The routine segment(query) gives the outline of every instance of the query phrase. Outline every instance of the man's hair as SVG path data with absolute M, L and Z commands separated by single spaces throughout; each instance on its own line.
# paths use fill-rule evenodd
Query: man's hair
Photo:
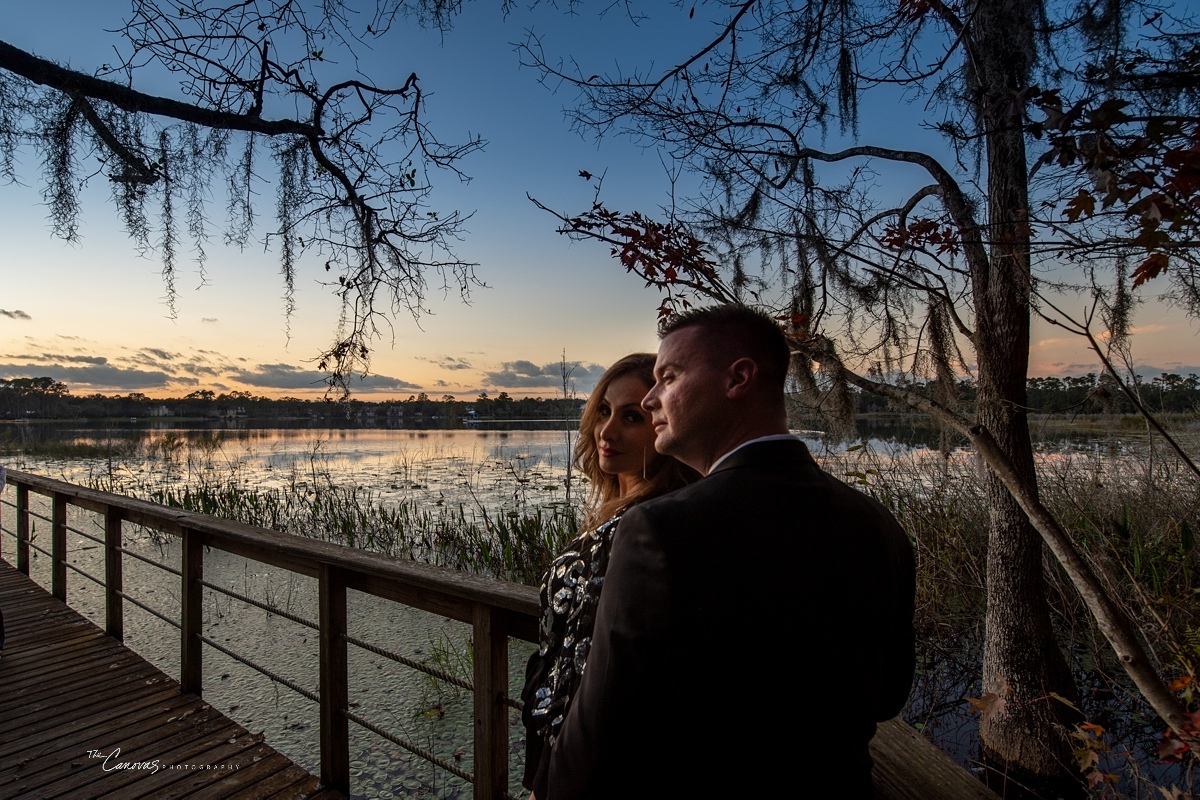
M 766 386 L 776 388 L 782 395 L 790 362 L 790 350 L 783 332 L 778 323 L 766 314 L 743 305 L 727 304 L 689 310 L 667 318 L 659 327 L 659 339 L 686 328 L 695 327 L 704 330 L 705 346 L 710 358 L 725 362 L 721 367 L 740 358 L 749 358 L 754 361 Z

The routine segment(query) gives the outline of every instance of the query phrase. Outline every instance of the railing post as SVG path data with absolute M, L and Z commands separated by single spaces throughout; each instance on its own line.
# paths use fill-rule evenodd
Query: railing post
M 350 764 L 348 734 L 348 719 L 345 712 L 348 707 L 347 622 L 346 578 L 343 571 L 326 563 L 321 563 L 319 571 L 319 628 L 321 781 L 325 786 L 348 795 L 350 791 Z
M 66 544 L 67 522 L 67 496 L 57 493 L 52 494 L 52 566 L 51 575 L 52 593 L 56 598 L 65 603 L 67 599 L 66 570 L 67 549 Z
M 473 607 L 474 679 L 474 797 L 478 800 L 499 800 L 507 790 L 508 774 L 507 710 L 503 700 L 507 690 L 507 633 L 503 611 L 481 603 Z
M 123 590 L 122 545 L 122 531 L 123 509 L 110 505 L 105 510 L 105 587 L 106 633 L 119 641 L 123 641 L 123 600 L 121 595 Z
M 201 532 L 185 528 L 182 532 L 183 543 L 182 562 L 181 657 L 180 682 L 182 691 L 202 696 L 202 653 L 203 643 L 200 638 L 202 631 L 202 604 L 203 554 L 204 538 Z
M 29 532 L 30 522 L 29 499 L 29 487 L 25 484 L 17 483 L 17 566 L 19 571 L 27 576 L 30 572 L 29 555 Z

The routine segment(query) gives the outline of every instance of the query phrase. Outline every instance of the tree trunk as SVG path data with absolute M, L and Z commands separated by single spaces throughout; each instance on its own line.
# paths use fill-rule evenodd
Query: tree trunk
M 1036 487 L 1035 468 L 1025 408 L 1029 344 L 1031 278 L 1029 249 L 1027 160 L 1016 92 L 1025 87 L 1034 54 L 1033 5 L 1022 0 L 984 0 L 975 9 L 970 40 L 979 109 L 985 131 L 987 167 L 989 259 L 973 275 L 977 322 L 978 385 L 977 414 L 1018 471 Z M 1070 745 L 1062 723 L 1069 720 L 1069 707 L 1049 697 L 1050 691 L 1072 699 L 1075 694 L 1070 672 L 1054 637 L 1046 595 L 1041 539 L 1020 507 L 990 470 L 986 479 L 990 513 L 989 549 L 987 561 L 987 609 L 983 672 L 983 690 L 1004 701 L 982 717 L 980 736 L 985 755 L 1022 779 L 1052 779 L 1070 774 Z

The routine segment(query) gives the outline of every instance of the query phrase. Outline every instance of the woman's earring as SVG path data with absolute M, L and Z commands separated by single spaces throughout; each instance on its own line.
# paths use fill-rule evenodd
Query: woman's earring
M 646 452 L 647 448 L 643 446 L 643 480 L 648 480 L 647 475 L 647 456 Z

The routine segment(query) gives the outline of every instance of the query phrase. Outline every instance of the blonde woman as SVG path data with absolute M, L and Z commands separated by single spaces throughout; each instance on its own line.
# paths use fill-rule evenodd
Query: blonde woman
M 529 660 L 522 697 L 524 702 L 523 720 L 527 731 L 526 764 L 523 784 L 537 796 L 545 796 L 549 753 L 584 668 L 612 540 L 622 513 L 632 505 L 681 487 L 700 477 L 694 470 L 654 450 L 655 433 L 648 414 L 640 403 L 653 384 L 654 354 L 632 354 L 617 361 L 603 374 L 585 405 L 573 465 L 589 479 L 591 487 L 581 534 L 552 563 L 541 585 L 540 647 Z

